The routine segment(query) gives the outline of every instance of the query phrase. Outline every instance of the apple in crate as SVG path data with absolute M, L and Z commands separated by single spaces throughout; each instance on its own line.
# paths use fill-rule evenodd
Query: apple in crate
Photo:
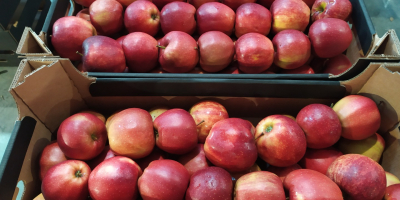
M 116 39 L 116 40 L 121 46 L 122 48 L 123 44 L 123 40 L 125 39 L 126 35 L 122 36 Z
M 249 173 L 253 172 L 262 171 L 260 167 L 259 167 L 257 163 L 255 163 L 250 169 L 240 172 L 231 173 L 232 179 L 235 184 L 237 180 L 241 177 Z
M 386 188 L 385 197 L 384 195 L 384 200 L 396 200 L 400 198 L 400 184 L 396 184 L 394 185 L 389 186 Z
M 167 153 L 163 151 L 157 147 L 156 146 L 152 149 L 154 150 L 147 156 L 143 158 L 135 160 L 135 162 L 139 165 L 142 170 L 144 170 L 148 167 L 150 163 L 156 160 L 160 160 L 167 159 L 168 157 Z
M 202 199 L 207 200 L 215 199 L 222 200 L 231 200 L 232 198 L 233 183 L 230 175 L 227 171 L 219 167 L 209 167 L 198 171 L 191 176 L 189 186 L 186 192 L 186 196 L 185 200 L 198 200 Z
M 90 22 L 90 19 L 89 8 L 84 8 L 86 9 L 83 9 L 76 14 L 76 17 L 78 17 Z
M 267 169 L 267 171 L 271 172 L 275 174 L 280 178 L 282 182 L 284 181 L 286 177 L 289 173 L 298 169 L 302 169 L 301 165 L 295 164 L 287 167 L 278 167 L 272 166 L 270 165 Z
M 209 31 L 221 31 L 229 36 L 232 34 L 235 23 L 235 14 L 234 10 L 223 4 L 218 2 L 210 2 L 204 4 L 197 9 L 196 14 L 197 26 L 197 30 L 200 35 Z
M 41 189 L 44 199 L 49 200 L 86 200 L 89 194 L 88 187 L 88 180 L 91 173 L 90 167 L 86 163 L 82 161 L 76 160 L 67 160 L 56 165 L 49 169 L 44 178 L 41 185 Z
M 129 158 L 121 156 L 117 156 L 106 160 L 101 163 L 94 169 L 90 175 L 88 183 L 89 192 L 92 199 L 101 200 L 107 200 L 111 199 L 126 200 L 136 199 L 138 195 L 138 191 L 137 184 L 138 178 L 142 175 L 142 171 L 138 165 L 134 161 Z
M 307 149 L 307 150 L 304 156 L 298 163 L 301 167 L 305 169 L 309 169 L 317 171 L 325 175 L 329 167 L 332 163 L 335 160 L 342 155 L 343 155 L 343 153 L 336 149 L 332 147 L 327 147 L 329 148 L 321 149 Z
M 129 33 L 134 32 L 143 32 L 148 34 L 154 37 L 158 32 L 160 28 L 160 12 L 158 8 L 152 2 L 148 1 L 135 1 L 128 6 L 125 11 L 124 18 L 124 22 L 125 26 Z
M 118 1 L 114 0 L 95 0 L 89 8 L 90 17 L 90 21 L 97 30 L 98 34 L 108 36 L 112 35 L 119 32 L 123 26 L 123 7 Z
M 247 3 L 240 6 L 236 11 L 235 30 L 235 34 L 238 38 L 244 34 L 252 32 L 259 33 L 263 35 L 268 35 L 270 31 L 271 27 L 271 22 L 272 20 L 270 11 L 266 8 L 258 4 L 254 3 Z
M 53 141 L 53 142 L 45 147 L 42 152 L 40 156 L 40 162 L 39 160 L 40 166 L 40 179 L 43 180 L 43 179 L 45 176 L 45 175 L 50 168 L 57 164 L 67 160 L 67 159 L 56 141 Z
M 377 162 L 379 162 L 382 154 L 385 148 L 385 141 L 382 137 L 382 136 L 377 133 L 375 133 L 375 134 L 365 139 L 361 140 L 350 140 L 345 138 L 341 138 L 338 143 L 338 149 L 345 154 L 359 154 L 370 157 L 372 159 Z
M 237 8 L 244 4 L 249 3 L 254 3 L 257 1 L 255 0 L 221 0 L 221 4 L 222 3 L 230 7 L 232 10 L 237 11 Z
M 383 198 L 385 193 L 386 185 L 386 179 L 385 172 L 381 165 L 373 160 L 366 156 L 361 155 L 357 154 L 347 154 L 341 156 L 334 161 L 329 167 L 326 175 L 336 183 L 342 190 L 345 196 L 346 196 L 350 199 L 375 200 L 379 200 Z
M 400 183 L 399 177 L 398 179 L 394 174 L 393 174 L 389 172 L 385 172 L 386 175 L 387 185 L 386 184 L 387 187 L 391 185 L 398 184 Z
M 158 64 L 158 54 L 157 41 L 153 37 L 146 33 L 140 32 L 135 32 L 127 35 L 124 39 L 122 45 L 126 60 L 127 66 L 131 72 L 143 73 L 148 72 L 155 68 Z
M 59 55 L 63 58 L 68 58 L 73 61 L 77 61 L 82 59 L 82 56 L 75 52 L 82 52 L 82 45 L 84 41 L 88 38 L 97 34 L 96 30 L 91 23 L 81 18 L 73 16 L 66 16 L 68 17 L 63 17 L 57 20 L 53 25 L 51 41 L 53 46 Z
M 82 110 L 84 111 L 80 111 L 80 113 L 87 113 L 92 114 L 99 118 L 104 124 L 106 121 L 105 116 L 102 114 L 96 111 L 92 110 Z
M 187 2 L 193 5 L 196 9 L 196 10 L 202 5 L 205 3 L 212 2 L 217 2 L 220 0 L 187 0 Z
M 101 153 L 93 159 L 92 159 L 86 162 L 92 170 L 101 163 L 103 162 L 103 161 L 116 156 L 114 152 L 110 149 L 110 146 L 105 146 L 105 147 Z
M 88 113 L 78 113 L 71 116 L 66 119 L 61 123 L 57 132 L 57 141 L 60 148 L 62 150 L 66 157 L 73 159 L 85 160 L 89 160 L 99 155 L 104 149 L 107 138 L 107 132 L 104 123 L 100 119 L 93 115 Z
M 153 123 L 155 119 L 160 115 L 166 111 L 170 109 L 169 108 L 165 106 L 158 106 L 151 108 L 149 111 L 149 112 L 152 117 Z
M 327 73 L 335 75 L 338 75 L 343 73 L 352 67 L 352 63 L 350 61 L 347 57 L 347 56 L 343 54 L 340 54 L 332 58 L 330 58 L 326 61 L 324 69 L 322 73 Z
M 172 2 L 164 6 L 160 14 L 160 20 L 161 28 L 164 34 L 166 34 L 172 31 L 181 31 L 192 35 L 196 29 L 196 19 L 195 21 L 196 8 L 192 5 L 188 3 L 176 1 L 177 2 Z
M 189 173 L 183 165 L 176 161 L 172 160 L 165 159 L 163 160 L 158 160 L 151 162 L 149 166 L 144 170 L 143 175 L 139 178 L 138 182 L 139 190 L 141 197 L 145 200 L 161 199 L 176 200 L 180 200 L 184 199 L 185 193 L 189 183 L 190 177 Z
M 329 0 L 316 0 L 313 5 L 311 11 L 311 15 L 312 21 L 314 21 L 325 18 L 336 18 L 344 20 L 347 20 L 352 10 L 352 5 L 350 1 L 348 0 L 337 0 L 333 1 Z
M 182 2 L 186 2 L 186 0 L 151 0 L 157 7 L 160 10 L 162 10 L 164 6 L 172 2 L 178 1 Z
M 302 31 L 305 31 L 306 27 L 308 26 L 310 17 L 310 8 L 301 0 L 275 0 L 272 4 L 270 9 L 272 16 L 272 30 L 275 34 L 281 31 L 291 29 Z
M 187 169 L 191 177 L 195 172 L 207 168 L 211 165 L 207 159 L 206 158 L 204 150 L 204 145 L 202 144 L 197 144 L 196 148 L 190 152 L 181 156 L 176 160 L 180 163 Z

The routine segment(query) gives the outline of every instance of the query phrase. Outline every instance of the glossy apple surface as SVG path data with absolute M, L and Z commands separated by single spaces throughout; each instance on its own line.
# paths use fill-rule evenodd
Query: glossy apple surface
M 86 8 L 84 9 L 83 9 L 76 14 L 76 17 L 78 17 L 90 22 L 90 17 L 89 10 L 90 9 Z
M 350 1 L 348 0 L 336 0 L 332 1 L 328 0 L 315 0 L 311 10 L 311 15 L 312 21 L 314 21 L 325 18 L 336 18 L 344 20 L 347 20 L 352 10 L 352 5 Z
M 347 57 L 347 56 L 343 54 L 338 54 L 340 55 L 328 59 L 325 64 L 325 68 L 322 73 L 329 73 L 334 75 L 338 75 L 343 73 L 352 67 L 352 63 L 350 61 Z
M 195 149 L 188 153 L 180 156 L 177 161 L 183 165 L 188 171 L 190 175 L 191 176 L 198 171 L 210 167 L 211 164 L 209 162 L 206 158 L 204 150 L 204 145 L 202 144 L 198 144 Z
M 50 168 L 57 164 L 67 160 L 67 159 L 62 151 L 58 145 L 58 143 L 56 142 L 52 142 L 52 143 L 46 146 L 43 150 L 40 156 L 40 162 L 39 160 L 40 166 L 40 179 L 43 180 L 43 179 L 45 176 L 45 175 Z
M 270 9 L 272 16 L 272 29 L 273 33 L 277 33 L 284 30 L 292 29 L 301 31 L 305 31 L 305 30 L 309 23 L 310 17 L 310 8 L 301 0 L 275 0 L 272 4 Z
M 305 169 L 309 169 L 317 171 L 325 175 L 329 167 L 332 163 L 334 161 L 343 154 L 342 152 L 332 147 L 327 147 L 329 148 L 319 149 L 307 149 L 307 150 L 304 156 L 298 163 L 301 167 Z
M 105 123 L 106 121 L 106 119 L 104 115 L 96 111 L 92 110 L 84 110 L 79 113 L 87 113 L 92 114 L 99 118 L 99 119 Z
M 377 162 L 379 162 L 383 152 L 385 148 L 385 141 L 382 137 L 382 136 L 377 133 L 375 133 L 375 134 L 365 139 L 361 140 L 350 140 L 345 138 L 341 138 L 338 143 L 338 149 L 345 154 L 360 154 L 369 157 Z
M 161 28 L 164 34 L 166 34 L 172 31 L 181 31 L 187 33 L 192 36 L 196 28 L 196 19 L 195 21 L 196 8 L 192 5 L 188 3 L 176 1 L 177 2 L 172 2 L 164 6 L 160 14 L 160 20 Z
M 127 35 L 124 39 L 122 45 L 126 60 L 127 66 L 131 72 L 143 73 L 148 72 L 155 68 L 158 64 L 158 54 L 157 41 L 153 37 L 148 34 L 141 32 L 135 32 Z
M 400 198 L 400 184 L 394 184 L 396 185 L 392 185 L 386 188 L 385 197 L 384 195 L 384 200 L 396 200 Z
M 238 38 L 244 34 L 252 32 L 259 33 L 263 35 L 268 35 L 270 31 L 271 27 L 272 19 L 270 11 L 266 8 L 256 3 L 245 3 L 239 7 L 236 11 L 235 30 L 235 34 Z
M 210 2 L 204 4 L 197 9 L 196 14 L 197 26 L 197 30 L 200 35 L 209 31 L 221 31 L 229 36 L 232 34 L 235 23 L 235 14 L 234 10 L 223 4 L 218 2 Z
M 271 172 L 277 175 L 281 180 L 283 182 L 288 174 L 293 171 L 298 169 L 302 169 L 301 165 L 295 164 L 287 167 L 281 167 L 269 166 L 267 169 L 267 171 Z
M 112 35 L 119 32 L 123 26 L 123 7 L 118 1 L 114 0 L 95 0 L 89 8 L 90 17 L 90 21 L 97 30 L 98 34 L 108 36 Z
M 143 32 L 148 34 L 154 37 L 158 32 L 160 28 L 160 11 L 152 2 L 148 1 L 135 1 L 128 6 L 125 11 L 124 18 L 124 22 L 126 29 L 130 32 Z

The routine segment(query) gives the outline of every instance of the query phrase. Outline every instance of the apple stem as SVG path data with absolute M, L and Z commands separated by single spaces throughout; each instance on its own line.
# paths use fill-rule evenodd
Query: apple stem
M 77 172 L 76 170 L 75 176 L 78 178 L 82 177 L 83 175 L 79 169 Z
M 334 104 L 335 103 L 331 103 L 330 107 L 333 108 Z
M 83 54 L 78 51 L 76 53 L 80 55 L 81 56 L 83 56 Z
M 205 120 L 203 120 L 196 125 L 197 126 L 198 126 L 205 122 Z
M 263 131 L 256 139 L 255 137 L 255 141 L 257 141 L 260 137 L 265 135 Z
M 155 46 L 163 49 L 166 49 L 166 47 L 164 46 L 157 45 Z

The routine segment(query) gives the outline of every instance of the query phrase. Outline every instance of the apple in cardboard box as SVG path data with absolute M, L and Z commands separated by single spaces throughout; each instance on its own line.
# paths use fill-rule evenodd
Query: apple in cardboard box
M 311 15 L 312 21 L 314 21 L 325 18 L 336 18 L 344 20 L 347 20 L 352 10 L 352 5 L 350 1 L 348 0 L 337 0 L 333 1 L 329 0 L 316 0 L 313 5 L 311 11 Z
M 153 123 L 155 119 L 160 115 L 166 111 L 169 110 L 169 107 L 165 106 L 156 106 L 152 108 L 149 111 L 149 112 L 152 117 Z
M 89 8 L 90 17 L 90 21 L 96 29 L 99 35 L 111 36 L 112 35 L 119 32 L 123 26 L 123 7 L 118 1 L 114 0 L 95 0 Z
M 205 3 L 212 2 L 219 2 L 219 0 L 187 0 L 187 2 L 193 5 L 196 9 L 196 10 L 202 5 Z
M 325 68 L 322 73 L 327 73 L 335 75 L 338 75 L 343 73 L 352 67 L 352 63 L 350 61 L 347 57 L 347 56 L 343 54 L 340 54 L 336 56 L 328 59 L 325 64 Z
M 257 1 L 255 0 L 221 0 L 221 4 L 222 3 L 226 5 L 232 9 L 233 11 L 237 11 L 237 8 L 244 4 L 249 3 L 254 3 Z
M 249 173 L 253 172 L 262 171 L 260 167 L 259 167 L 257 163 L 253 163 L 255 164 L 249 169 L 244 171 L 232 173 L 231 174 L 234 185 L 238 179 L 243 176 Z
M 397 184 L 389 186 L 386 188 L 384 199 L 385 200 L 396 200 L 400 198 L 400 184 Z
M 389 172 L 385 172 L 386 175 L 387 185 L 386 184 L 387 187 L 391 185 L 398 184 L 400 183 L 399 177 L 398 179 L 394 174 L 393 174 Z
M 148 34 L 154 37 L 158 32 L 160 28 L 160 12 L 156 6 L 152 2 L 148 1 L 135 1 L 128 6 L 125 11 L 124 18 L 124 22 L 125 26 L 129 33 L 134 32 L 143 32 Z
M 145 170 L 149 165 L 152 161 L 159 160 L 167 159 L 168 157 L 167 153 L 163 151 L 156 146 L 152 149 L 154 150 L 147 156 L 143 158 L 135 160 L 135 162 L 139 165 L 142 170 Z
M 181 31 L 192 35 L 196 29 L 196 19 L 195 21 L 196 8 L 192 5 L 188 3 L 176 1 L 177 2 L 172 2 L 164 6 L 160 14 L 160 21 L 162 32 L 166 34 L 172 31 Z
M 343 155 L 343 153 L 336 149 L 332 147 L 327 147 L 329 148 L 321 149 L 307 149 L 307 150 L 304 156 L 298 163 L 301 167 L 305 169 L 309 169 L 317 171 L 325 175 L 329 167 L 332 163 L 335 160 L 342 155 Z
M 267 171 L 271 172 L 275 174 L 280 178 L 283 183 L 286 177 L 289 173 L 298 169 L 302 169 L 302 167 L 296 163 L 296 164 L 286 167 L 277 167 L 270 165 L 267 169 Z
M 105 116 L 102 114 L 96 111 L 92 110 L 82 110 L 84 111 L 80 111 L 80 113 L 87 113 L 92 114 L 99 118 L 104 124 L 106 121 Z
M 385 148 L 385 141 L 382 137 L 382 136 L 377 133 L 375 133 L 375 134 L 365 139 L 361 140 L 350 140 L 345 138 L 341 138 L 338 143 L 338 149 L 345 154 L 359 154 L 370 157 L 372 159 L 377 162 L 379 162 L 382 154 Z
M 80 10 L 76 15 L 76 17 L 78 17 L 90 22 L 90 19 L 89 8 L 87 8 Z
M 310 8 L 301 0 L 275 0 L 272 4 L 270 9 L 272 16 L 272 30 L 275 34 L 281 31 L 291 29 L 302 31 L 305 31 L 309 23 L 310 15 Z
M 122 36 L 116 39 L 117 42 L 120 43 L 121 47 L 123 46 L 123 41 L 127 35 L 123 35 L 125 36 Z
M 221 31 L 229 36 L 232 34 L 235 23 L 235 14 L 234 10 L 223 4 L 218 2 L 210 2 L 204 4 L 197 9 L 196 14 L 197 26 L 197 30 L 200 35 L 209 31 Z
M 252 32 L 259 33 L 263 35 L 268 35 L 270 31 L 272 19 L 270 11 L 266 8 L 258 4 L 254 3 L 245 3 L 239 7 L 236 11 L 235 30 L 235 34 L 238 38 L 244 34 Z
M 105 147 L 101 153 L 99 155 L 92 159 L 86 162 L 92 170 L 101 163 L 103 162 L 103 161 L 116 156 L 112 150 L 111 151 L 110 146 L 105 146 Z
M 206 158 L 204 150 L 204 145 L 202 144 L 197 144 L 196 148 L 190 152 L 181 156 L 176 160 L 180 163 L 187 169 L 190 175 L 191 176 L 198 171 L 206 168 L 210 167 L 211 164 L 209 162 Z
M 57 164 L 67 160 L 67 159 L 62 151 L 58 145 L 59 144 L 55 141 L 53 141 L 53 142 L 45 147 L 42 152 L 40 156 L 39 167 L 40 165 L 40 180 L 44 180 L 42 179 L 46 176 L 45 175 L 50 168 Z

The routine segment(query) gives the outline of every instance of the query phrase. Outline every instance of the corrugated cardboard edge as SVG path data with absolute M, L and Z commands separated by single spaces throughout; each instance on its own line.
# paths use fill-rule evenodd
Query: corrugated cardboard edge
M 400 43 L 396 33 L 394 29 L 389 29 L 380 39 L 375 33 L 372 47 L 369 52 L 368 52 L 366 57 L 369 58 L 378 58 L 395 59 L 399 59 L 400 57 Z
M 369 79 L 374 73 L 383 63 L 370 63 L 365 70 L 355 77 L 351 79 L 345 81 L 341 81 L 341 85 L 345 86 L 348 94 L 356 94 L 360 91 L 362 87 Z
M 52 52 L 50 50 L 45 43 L 45 37 L 44 33 L 39 34 L 41 35 L 40 37 L 29 27 L 25 27 L 24 31 L 21 37 L 21 39 L 18 45 L 16 52 L 17 53 L 23 56 L 28 57 L 40 57 L 53 56 Z M 42 51 L 43 53 L 32 52 L 31 53 L 32 49 L 36 49 L 33 51 Z

